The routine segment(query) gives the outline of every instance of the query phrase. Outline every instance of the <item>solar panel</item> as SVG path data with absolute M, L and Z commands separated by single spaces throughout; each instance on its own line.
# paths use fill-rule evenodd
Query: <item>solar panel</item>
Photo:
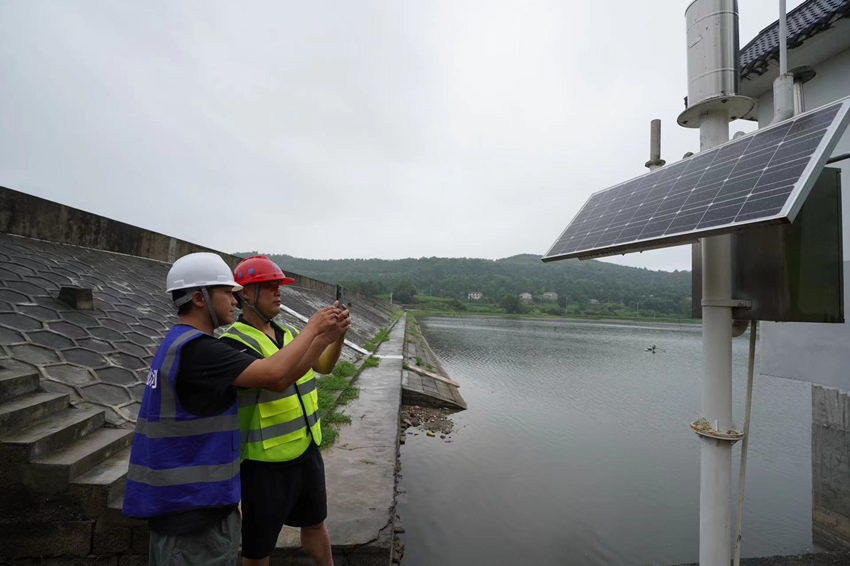
M 847 125 L 850 101 L 849 97 L 739 138 L 592 195 L 542 259 L 547 262 L 561 259 L 598 257 L 674 245 L 759 224 L 792 222 Z

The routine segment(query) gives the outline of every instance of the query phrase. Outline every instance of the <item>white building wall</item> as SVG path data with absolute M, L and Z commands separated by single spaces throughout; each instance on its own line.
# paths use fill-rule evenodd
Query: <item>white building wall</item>
M 760 365 L 762 374 L 791 378 L 817 383 L 850 391 L 850 324 L 766 323 L 761 325 Z M 833 101 L 850 96 L 850 48 L 813 66 L 817 74 L 812 80 L 804 85 L 804 104 L 808 111 Z M 850 293 L 850 159 L 830 166 L 842 168 L 842 198 L 845 317 L 850 317 L 847 298 Z M 769 125 L 773 116 L 773 97 L 771 91 L 758 98 L 758 120 L 760 128 Z M 850 132 L 845 132 L 833 154 L 850 152 Z

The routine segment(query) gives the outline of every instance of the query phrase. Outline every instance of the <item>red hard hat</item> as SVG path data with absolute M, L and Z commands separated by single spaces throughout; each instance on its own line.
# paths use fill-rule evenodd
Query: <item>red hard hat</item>
M 286 277 L 279 266 L 265 256 L 260 255 L 247 258 L 240 262 L 234 271 L 234 279 L 238 284 L 243 286 L 258 283 L 272 281 L 280 281 L 280 285 L 287 285 L 295 282 L 294 278 Z

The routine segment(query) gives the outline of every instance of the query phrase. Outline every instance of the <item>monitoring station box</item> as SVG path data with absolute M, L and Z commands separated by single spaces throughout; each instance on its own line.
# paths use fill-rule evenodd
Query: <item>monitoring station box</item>
M 840 169 L 824 168 L 793 223 L 767 225 L 732 233 L 732 266 L 733 273 L 732 298 L 751 300 L 751 308 L 733 308 L 733 319 L 788 322 L 843 323 L 843 260 L 841 214 L 842 214 Z M 697 243 L 692 246 L 692 278 L 693 316 L 701 319 L 702 281 L 701 245 Z

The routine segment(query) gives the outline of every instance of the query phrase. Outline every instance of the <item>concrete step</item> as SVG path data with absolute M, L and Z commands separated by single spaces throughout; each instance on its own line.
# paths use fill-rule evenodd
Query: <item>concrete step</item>
M 8 370 L 0 372 L 0 403 L 25 394 L 37 392 L 39 383 L 39 374 L 36 372 L 20 372 Z
M 76 477 L 71 480 L 71 491 L 81 503 L 86 515 L 91 518 L 98 517 L 111 500 L 122 501 L 129 465 L 131 447 L 127 446 L 87 472 Z
M 145 526 L 147 521 L 139 519 L 124 517 L 122 513 L 123 505 L 123 494 L 109 500 L 104 511 L 98 520 L 109 524 L 122 526 L 126 527 Z
M 58 450 L 37 458 L 32 459 L 24 474 L 23 483 L 32 490 L 43 493 L 54 493 L 66 489 L 71 479 L 87 472 L 114 454 L 128 447 L 132 440 L 133 431 L 124 429 L 108 429 L 104 428 L 93 432 L 74 441 Z
M 68 394 L 40 392 L 25 394 L 0 404 L 0 433 L 9 432 L 30 424 L 48 415 L 69 407 L 71 398 Z
M 4 452 L 15 452 L 20 454 L 29 461 L 47 454 L 54 450 L 60 449 L 77 439 L 85 436 L 98 429 L 102 428 L 105 422 L 105 411 L 101 409 L 82 409 L 70 408 L 49 415 L 31 424 L 16 430 L 0 434 L 0 445 L 3 445 Z

